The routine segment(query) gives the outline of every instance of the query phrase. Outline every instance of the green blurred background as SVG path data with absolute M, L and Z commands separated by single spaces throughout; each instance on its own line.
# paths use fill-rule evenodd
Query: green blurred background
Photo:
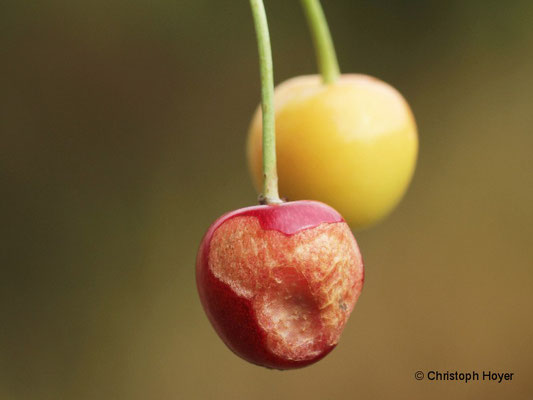
M 366 286 L 336 350 L 320 363 L 298 371 L 274 372 L 247 364 L 227 350 L 206 320 L 195 290 L 194 269 L 196 249 L 207 226 L 223 212 L 256 203 L 256 196 L 249 181 L 244 155 L 245 133 L 259 98 L 259 78 L 254 33 L 247 1 L 167 0 L 3 1 L 0 7 L 0 176 L 1 180 L 0 399 L 428 399 L 533 399 L 533 242 L 533 28 L 532 1 L 324 0 L 343 71 L 372 74 L 396 86 L 410 102 L 420 129 L 420 157 L 414 181 L 399 208 L 379 226 L 356 234 L 366 261 Z M 266 0 L 272 35 L 276 82 L 316 71 L 313 51 L 299 1 Z M 509 383 L 432 383 L 413 379 L 415 370 L 512 371 L 516 377 Z

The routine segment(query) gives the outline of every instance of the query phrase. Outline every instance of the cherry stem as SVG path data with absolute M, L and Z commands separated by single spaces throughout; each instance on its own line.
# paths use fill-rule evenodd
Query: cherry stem
M 334 45 L 325 15 L 319 0 L 301 0 L 311 32 L 317 57 L 319 68 L 324 84 L 330 84 L 335 82 L 340 75 L 340 71 Z
M 275 130 L 274 89 L 273 66 L 270 39 L 266 14 L 263 2 L 262 0 L 250 0 L 257 40 L 259 55 L 260 73 L 261 79 L 263 144 L 262 148 L 263 156 L 263 172 L 264 176 L 263 187 L 263 193 L 260 197 L 261 202 L 268 204 L 277 204 L 282 203 L 278 191 L 278 180 L 276 162 L 276 151 Z

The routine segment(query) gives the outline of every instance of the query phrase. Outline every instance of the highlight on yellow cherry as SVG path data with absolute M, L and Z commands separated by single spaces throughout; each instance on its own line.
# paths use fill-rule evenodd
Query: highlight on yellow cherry
M 407 188 L 414 172 L 418 149 L 418 141 L 416 124 L 409 106 L 400 93 L 388 84 L 370 76 L 357 74 L 346 74 L 338 77 L 334 82 L 325 84 L 320 76 L 304 76 L 291 79 L 278 86 L 275 92 L 276 143 L 280 192 L 290 200 L 313 199 L 329 204 L 340 212 L 355 230 L 370 226 L 384 217 L 397 205 Z M 253 118 L 248 135 L 247 154 L 250 171 L 256 188 L 260 192 L 262 183 L 261 109 L 258 108 Z
M 360 74 L 340 74 L 332 38 L 319 0 L 300 0 L 310 27 L 316 51 L 320 75 L 299 77 L 288 80 L 277 87 L 274 98 L 275 112 L 276 143 L 280 192 L 290 200 L 318 200 L 331 205 L 341 213 L 354 230 L 370 226 L 391 212 L 405 193 L 414 172 L 418 150 L 418 140 L 416 124 L 409 106 L 400 93 L 385 82 L 369 76 Z M 259 192 L 262 184 L 261 111 L 258 107 L 249 130 L 247 148 L 248 163 L 255 186 Z

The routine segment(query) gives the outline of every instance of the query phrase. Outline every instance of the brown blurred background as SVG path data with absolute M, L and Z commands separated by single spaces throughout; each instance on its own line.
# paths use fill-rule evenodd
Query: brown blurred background
M 225 211 L 253 204 L 257 198 L 248 179 L 244 154 L 245 132 L 259 98 L 259 81 L 254 32 L 247 1 L 168 0 L 4 1 L 0 6 L 0 177 L 1 181 L 0 312 L 0 400 L 43 399 L 465 399 L 533 399 L 533 210 L 533 5 L 531 1 L 324 0 L 343 71 L 373 74 L 397 87 L 409 101 L 419 124 L 421 145 L 418 167 L 412 186 L 399 208 L 381 225 L 356 234 L 366 261 L 366 287 L 336 350 L 319 364 L 293 372 L 271 371 L 247 364 L 229 352 L 210 327 L 197 298 L 194 277 L 195 251 L 207 226 Z M 314 53 L 298 1 L 266 0 L 272 34 L 276 82 L 315 71 Z M 415 381 L 415 370 L 515 372 L 512 383 Z

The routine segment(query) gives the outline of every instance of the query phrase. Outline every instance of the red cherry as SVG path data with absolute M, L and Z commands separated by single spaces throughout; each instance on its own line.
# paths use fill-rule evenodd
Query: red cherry
M 289 369 L 305 366 L 324 358 L 335 346 L 363 287 L 363 262 L 357 243 L 344 219 L 331 207 L 315 201 L 299 201 L 275 205 L 267 205 L 244 208 L 225 214 L 212 224 L 203 239 L 197 256 L 196 275 L 200 299 L 211 323 L 226 345 L 236 354 L 250 362 L 270 368 Z

